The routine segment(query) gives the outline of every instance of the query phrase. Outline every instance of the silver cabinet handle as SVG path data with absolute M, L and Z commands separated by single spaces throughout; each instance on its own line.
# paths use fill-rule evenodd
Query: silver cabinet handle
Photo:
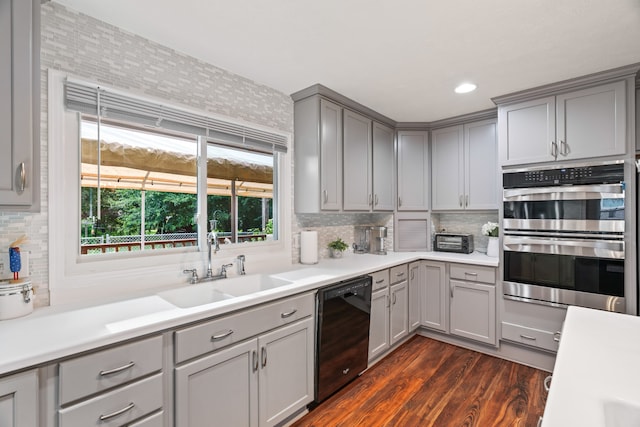
M 546 377 L 543 382 L 544 388 L 546 392 L 549 392 L 550 388 L 550 384 L 552 379 L 552 375 L 550 375 Z
M 258 369 L 258 362 L 257 351 L 255 350 L 252 351 L 253 366 L 253 370 L 255 373 Z
M 374 206 L 377 206 L 378 204 L 378 196 L 376 193 L 374 196 Z
M 560 150 L 560 154 L 564 156 L 568 155 L 568 146 L 566 142 L 562 140 L 560 140 L 560 145 L 561 149 Z
M 376 284 L 380 284 L 384 282 L 386 280 L 382 279 L 379 279 L 381 280 L 376 280 L 375 284 L 376 282 Z
M 392 305 L 395 305 L 397 301 L 397 297 L 396 292 L 393 292 L 393 298 Z
M 328 200 L 328 194 L 327 190 L 323 190 L 323 195 L 324 203 L 326 204 Z
M 520 334 L 520 336 L 521 338 L 534 341 L 538 339 L 535 337 L 522 334 Z
M 296 313 L 297 311 L 297 309 L 294 309 L 290 311 L 285 313 L 281 313 L 281 318 L 286 318 L 290 317 Z
M 465 271 L 465 276 L 470 276 L 477 277 L 478 275 L 479 274 L 475 272 L 471 272 Z
M 412 268 L 410 276 L 411 280 L 415 279 L 414 278 L 414 272 L 415 272 Z
M 462 207 L 463 205 L 463 201 L 462 203 L 463 196 L 461 195 L 459 195 L 459 206 Z
M 469 203 L 469 195 L 466 195 L 465 198 L 465 207 L 468 207 Z
M 212 335 L 211 337 L 211 341 L 215 341 L 223 339 L 229 336 L 235 332 L 231 329 L 230 328 L 227 332 L 217 335 Z
M 450 288 L 450 297 L 453 298 L 454 296 L 454 289 L 455 285 L 451 285 Z
M 116 417 L 125 413 L 128 411 L 132 410 L 135 406 L 135 405 L 132 401 L 130 404 L 123 408 L 117 411 L 104 415 L 100 415 L 99 420 L 102 421 L 106 421 L 112 418 Z
M 398 198 L 398 207 L 401 207 L 402 205 L 402 201 L 400 195 Z
M 561 334 L 560 330 L 559 332 L 558 330 L 553 336 L 553 340 L 556 342 L 560 342 Z
M 26 167 L 24 162 L 21 162 L 19 166 L 20 172 L 20 188 L 19 192 L 21 193 L 25 191 L 26 185 Z
M 557 144 L 555 141 L 551 141 L 551 155 L 555 160 L 557 157 L 558 149 Z
M 261 363 L 263 368 L 266 367 L 267 363 L 267 354 L 266 347 L 262 347 L 261 350 L 261 355 L 262 363 Z
M 129 363 L 114 369 L 100 371 L 99 374 L 101 376 L 107 376 L 121 372 L 131 368 L 136 364 L 133 361 L 129 362 Z

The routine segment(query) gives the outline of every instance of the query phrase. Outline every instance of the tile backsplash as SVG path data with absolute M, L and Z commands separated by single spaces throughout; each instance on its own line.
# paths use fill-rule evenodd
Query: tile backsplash
M 482 235 L 481 229 L 483 224 L 490 222 L 498 222 L 498 211 L 489 211 L 485 212 L 433 213 L 431 217 L 436 232 L 468 233 L 473 235 L 474 245 L 475 250 L 479 252 L 486 252 L 488 241 L 487 236 Z

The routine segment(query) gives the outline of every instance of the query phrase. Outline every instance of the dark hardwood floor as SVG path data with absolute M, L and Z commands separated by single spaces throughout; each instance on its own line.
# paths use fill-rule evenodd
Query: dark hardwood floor
M 535 427 L 543 412 L 546 396 L 542 382 L 549 373 L 416 335 L 372 368 L 295 423 L 294 427 L 363 426 L 479 426 L 518 426 Z

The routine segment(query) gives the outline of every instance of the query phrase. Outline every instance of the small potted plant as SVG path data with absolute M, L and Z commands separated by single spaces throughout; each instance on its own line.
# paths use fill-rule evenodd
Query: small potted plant
M 492 222 L 488 222 L 482 226 L 482 235 L 488 236 L 487 255 L 493 257 L 497 257 L 499 254 L 498 238 L 499 234 L 499 227 L 498 223 Z
M 348 249 L 348 245 L 340 238 L 339 238 L 327 244 L 330 251 L 330 256 L 333 258 L 341 258 L 343 254 L 344 251 Z

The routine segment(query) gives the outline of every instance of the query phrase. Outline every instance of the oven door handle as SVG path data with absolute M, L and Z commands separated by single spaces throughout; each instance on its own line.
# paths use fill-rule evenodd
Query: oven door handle
M 588 256 L 601 258 L 624 259 L 625 249 L 625 245 L 623 241 L 602 240 L 590 240 L 586 239 L 582 240 L 570 239 L 516 236 L 505 235 L 503 239 L 503 247 L 505 251 L 565 255 Z
M 533 187 L 529 188 L 503 189 L 503 198 L 505 202 L 516 201 L 544 201 L 567 200 L 608 199 L 620 199 L 625 197 L 624 187 L 621 182 L 616 184 L 585 185 L 546 187 Z

